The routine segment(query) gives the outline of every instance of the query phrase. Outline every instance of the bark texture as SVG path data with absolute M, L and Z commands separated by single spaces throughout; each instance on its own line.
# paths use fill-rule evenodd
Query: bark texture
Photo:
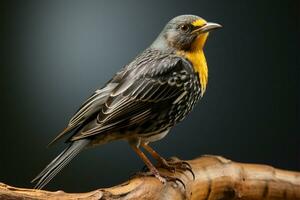
M 159 182 L 156 178 L 152 177 L 137 176 L 122 184 L 109 188 L 105 188 L 85 193 L 66 193 L 62 191 L 53 192 L 40 190 L 17 188 L 0 183 L 0 200 L 4 199 L 15 200 L 19 199 L 26 200 L 50 199 L 65 200 L 77 199 L 100 200 L 138 200 L 142 199 L 147 200 L 184 200 L 182 199 L 194 200 L 258 200 L 262 199 L 267 200 L 279 199 L 292 200 L 300 200 L 300 173 L 289 171 L 276 169 L 270 166 L 254 164 L 246 164 L 234 162 L 219 156 L 203 156 L 193 160 L 187 161 L 191 166 L 195 174 L 195 181 L 190 171 L 182 172 L 178 171 L 173 174 L 184 182 L 186 188 L 179 182 L 169 182 L 165 185 Z M 160 169 L 161 173 L 170 175 L 170 172 Z

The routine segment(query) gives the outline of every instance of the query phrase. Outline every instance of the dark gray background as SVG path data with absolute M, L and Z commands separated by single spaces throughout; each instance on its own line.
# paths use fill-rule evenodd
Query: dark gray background
M 225 1 L 221 0 L 171 1 L 40 1 L 1 1 L 0 19 L 1 35 L 1 80 L 0 161 L 0 181 L 23 187 L 32 187 L 29 181 L 64 148 L 62 143 L 50 149 L 44 147 L 65 126 L 68 120 L 81 103 L 98 87 L 105 83 L 122 66 L 127 63 L 152 42 L 169 19 L 179 14 L 197 14 L 210 21 L 222 24 L 224 28 L 211 34 L 205 48 L 209 69 L 209 84 L 205 96 L 184 122 L 175 127 L 165 139 L 152 145 L 164 156 L 177 156 L 188 160 L 202 154 L 218 154 L 237 161 L 263 163 L 290 170 L 300 170 L 299 125 L 299 55 L 299 5 L 290 1 Z M 47 186 L 47 189 L 63 189 L 67 191 L 86 191 L 101 187 L 107 187 L 124 181 L 133 173 L 144 165 L 125 142 L 117 142 L 83 152 Z

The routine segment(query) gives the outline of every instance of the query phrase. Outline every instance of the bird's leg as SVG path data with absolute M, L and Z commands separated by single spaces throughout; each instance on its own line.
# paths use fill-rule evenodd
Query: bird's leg
M 135 145 L 131 145 L 132 148 L 144 162 L 149 169 L 152 176 L 153 175 L 160 180 L 159 181 L 163 183 L 164 185 L 167 181 L 171 181 L 176 183 L 176 181 L 180 182 L 183 186 L 185 189 L 185 185 L 183 181 L 175 177 L 165 176 L 161 176 L 159 172 L 151 162 L 141 150 Z
M 166 179 L 161 176 L 159 172 L 151 162 L 141 150 L 135 145 L 131 145 L 132 148 L 143 161 L 146 165 L 150 171 L 151 173 L 152 174 L 157 178 L 163 183 L 166 183 Z
M 193 176 L 194 179 L 195 177 L 195 176 L 190 165 L 190 164 L 185 161 L 177 160 L 167 160 L 165 159 L 161 156 L 151 147 L 147 144 L 145 143 L 141 143 L 141 146 L 155 159 L 156 159 L 160 166 L 158 166 L 168 170 L 175 173 L 176 169 L 183 170 L 185 171 L 186 170 L 190 172 Z

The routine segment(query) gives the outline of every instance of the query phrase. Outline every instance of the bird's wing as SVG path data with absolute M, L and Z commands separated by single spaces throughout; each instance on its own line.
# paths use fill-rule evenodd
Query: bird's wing
M 104 87 L 95 91 L 81 106 L 76 112 L 70 120 L 66 128 L 52 140 L 49 144 L 50 145 L 51 145 L 65 135 L 81 125 L 85 122 L 96 113 L 100 111 L 102 106 L 108 98 L 110 94 L 113 90 L 119 83 L 123 76 L 125 71 L 125 66 L 121 71 L 116 74 Z
M 178 98 L 180 98 L 184 93 L 184 84 L 190 80 L 192 69 L 191 64 L 181 58 L 168 56 L 159 60 L 155 60 L 154 62 L 148 62 L 146 66 L 130 73 L 123 77 L 119 84 L 111 93 L 101 110 L 96 119 L 87 124 L 84 128 L 71 138 L 71 140 L 76 140 L 92 136 L 100 133 L 117 131 L 123 128 L 134 127 L 151 119 L 159 113 L 158 107 L 163 109 L 163 106 L 167 106 Z

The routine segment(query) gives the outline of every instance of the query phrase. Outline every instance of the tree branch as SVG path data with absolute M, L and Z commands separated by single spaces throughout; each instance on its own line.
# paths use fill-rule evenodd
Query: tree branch
M 237 199 L 242 200 L 277 199 L 296 200 L 300 200 L 300 172 L 295 172 L 276 169 L 272 167 L 264 165 L 236 163 L 219 156 L 203 156 L 187 162 L 192 166 L 195 176 L 195 181 L 190 172 L 176 172 L 175 176 L 179 178 L 184 182 L 186 189 L 179 183 L 169 182 L 163 186 L 155 177 L 145 177 L 137 176 L 122 184 L 109 188 L 100 189 L 85 193 L 66 193 L 62 191 L 52 192 L 41 190 L 17 188 L 0 183 L 0 199 L 8 199 L 13 200 L 24 199 L 29 200 L 46 199 L 69 200 L 73 199 L 106 200 L 136 200 L 140 199 L 149 200 L 163 200 L 167 199 L 180 200 L 184 199 L 199 200 L 233 200 Z M 159 169 L 162 174 L 171 174 L 163 169 Z

